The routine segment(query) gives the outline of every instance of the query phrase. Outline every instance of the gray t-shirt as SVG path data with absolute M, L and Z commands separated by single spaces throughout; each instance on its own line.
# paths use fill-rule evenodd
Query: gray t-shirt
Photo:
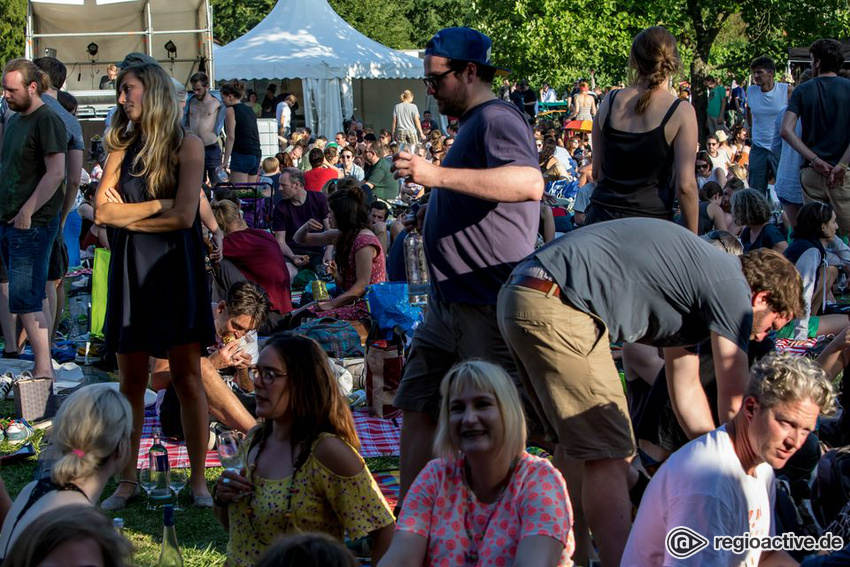
M 582 312 L 598 316 L 607 325 L 612 341 L 637 342 L 661 347 L 694 345 L 709 337 L 711 330 L 732 341 L 746 352 L 752 330 L 751 291 L 742 271 L 740 260 L 717 249 L 677 224 L 659 219 L 631 218 L 595 224 L 569 233 L 535 252 L 534 256 L 554 278 L 561 288 L 566 301 Z
M 60 104 L 57 99 L 45 93 L 42 97 L 43 102 L 55 113 L 59 116 L 65 126 L 68 137 L 68 150 L 78 150 L 85 151 L 85 146 L 82 131 L 79 121 Z
M 394 108 L 394 116 L 396 120 L 396 124 L 397 130 L 406 131 L 417 132 L 415 124 L 415 119 L 418 115 L 419 111 L 415 104 L 406 102 L 398 103 Z

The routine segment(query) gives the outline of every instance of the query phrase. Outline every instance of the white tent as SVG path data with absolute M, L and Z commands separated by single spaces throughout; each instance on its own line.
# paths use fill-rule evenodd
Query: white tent
M 398 95 L 405 87 L 420 95 L 419 102 L 426 99 L 421 81 L 412 82 L 424 76 L 422 60 L 384 46 L 368 38 L 346 23 L 330 6 L 326 0 L 279 0 L 272 11 L 256 26 L 241 37 L 224 46 L 215 49 L 216 79 L 221 80 L 301 79 L 303 89 L 303 103 L 306 124 L 316 133 L 330 137 L 341 127 L 344 118 L 354 116 L 356 92 L 360 94 L 360 105 L 366 104 L 363 98 L 370 88 L 362 83 L 355 85 L 353 81 L 373 79 L 404 79 L 384 97 L 390 96 L 390 104 L 398 101 Z M 382 113 L 387 112 L 384 103 Z

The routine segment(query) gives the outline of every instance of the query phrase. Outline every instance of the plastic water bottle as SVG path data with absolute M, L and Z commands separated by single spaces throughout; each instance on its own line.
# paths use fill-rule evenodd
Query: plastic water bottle
M 90 301 L 90 296 L 86 294 L 82 294 L 72 297 L 70 303 L 70 326 L 68 339 L 73 340 L 82 335 L 88 332 L 88 301 Z
M 151 484 L 154 486 L 150 492 L 150 498 L 156 501 L 162 501 L 171 499 L 170 478 L 170 468 L 168 454 L 167 450 L 160 440 L 160 432 L 157 428 L 153 435 L 153 444 L 148 453 L 151 478 Z
M 414 306 L 426 306 L 430 289 L 430 283 L 428 267 L 425 255 L 422 235 L 415 229 L 408 234 L 404 241 L 405 263 L 408 286 L 409 303 Z
M 168 504 L 163 507 L 163 537 L 160 557 L 158 562 L 159 567 L 182 567 L 183 563 L 178 544 L 175 527 L 173 505 Z
M 125 522 L 123 518 L 117 517 L 113 519 L 113 526 L 116 531 L 120 536 L 124 537 L 124 532 Z

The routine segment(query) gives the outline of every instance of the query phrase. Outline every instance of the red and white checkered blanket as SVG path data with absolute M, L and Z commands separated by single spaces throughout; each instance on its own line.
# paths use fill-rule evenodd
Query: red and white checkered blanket
M 399 455 L 401 417 L 391 420 L 382 419 L 366 411 L 354 411 L 353 414 L 357 433 L 361 443 L 361 456 L 366 457 L 395 456 Z M 154 416 L 146 416 L 144 423 L 140 448 L 137 461 L 137 468 L 148 468 L 148 453 L 153 443 L 152 437 L 154 428 L 160 428 L 158 417 Z M 170 467 L 189 467 L 189 461 L 185 441 L 161 440 L 168 451 Z M 206 467 L 220 467 L 221 465 L 216 451 L 209 451 L 206 456 Z
M 803 356 L 808 349 L 815 345 L 820 337 L 817 338 L 805 339 L 804 340 L 786 339 L 781 338 L 775 340 L 775 347 L 777 352 L 783 352 L 798 356 Z

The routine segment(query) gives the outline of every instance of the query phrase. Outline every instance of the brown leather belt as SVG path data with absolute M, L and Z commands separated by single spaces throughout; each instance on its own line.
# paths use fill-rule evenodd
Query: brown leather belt
M 560 289 L 557 283 L 550 281 L 530 276 L 521 275 L 519 276 L 512 276 L 509 284 L 525 287 L 532 289 L 537 290 L 546 294 L 550 294 L 555 297 L 560 297 L 561 293 Z

